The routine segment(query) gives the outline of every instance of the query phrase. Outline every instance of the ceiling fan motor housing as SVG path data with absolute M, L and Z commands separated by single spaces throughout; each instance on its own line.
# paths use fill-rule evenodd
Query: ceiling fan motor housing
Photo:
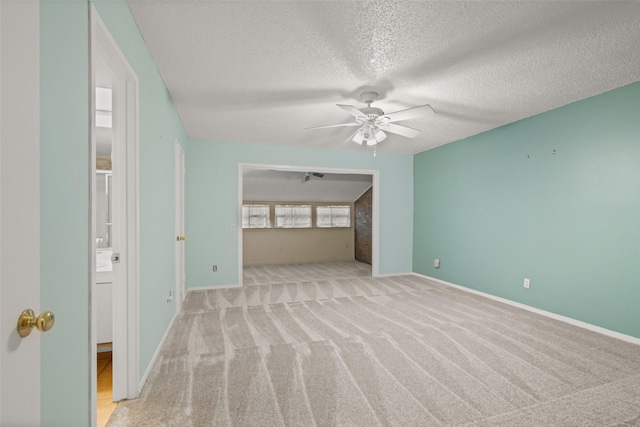
M 374 120 L 378 117 L 384 115 L 384 111 L 379 108 L 373 107 L 366 107 L 359 110 L 365 115 L 369 116 L 369 119 L 373 119 Z
M 368 122 L 375 122 L 377 118 L 384 115 L 384 111 L 379 108 L 371 107 L 371 103 L 375 101 L 378 97 L 378 93 L 374 92 L 363 92 L 361 95 L 361 100 L 368 106 L 359 110 L 368 117 Z

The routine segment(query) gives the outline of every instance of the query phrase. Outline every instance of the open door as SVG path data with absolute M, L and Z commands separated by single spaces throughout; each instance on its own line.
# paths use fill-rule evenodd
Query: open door
M 38 316 L 40 309 L 40 139 L 39 2 L 0 2 L 0 165 L 0 339 L 0 425 L 40 425 L 40 334 L 37 330 L 22 338 L 17 331 L 18 318 L 24 309 L 32 309 Z
M 110 128 L 111 154 L 105 158 L 111 162 L 111 178 L 109 204 L 109 214 L 105 215 L 110 247 L 105 248 L 111 257 L 110 261 L 112 277 L 111 295 L 113 311 L 112 322 L 113 379 L 112 400 L 116 402 L 125 399 L 132 399 L 138 396 L 139 377 L 138 368 L 139 353 L 138 328 L 139 245 L 138 150 L 138 78 L 94 7 L 91 5 L 91 77 L 92 93 L 96 94 L 97 88 L 110 88 L 112 97 L 109 116 L 96 102 L 92 102 L 92 158 L 89 166 L 93 177 L 92 194 L 96 195 L 96 156 L 101 127 L 98 122 L 106 117 L 105 127 Z M 91 347 L 94 355 L 96 351 L 96 332 L 99 292 L 92 292 L 92 316 L 91 321 L 93 329 Z M 92 239 L 95 252 L 98 241 L 105 242 L 105 236 L 98 234 L 96 225 L 99 217 L 95 201 L 92 207 Z M 96 421 L 96 361 L 94 356 L 92 360 L 92 383 L 91 387 L 92 421 Z M 94 280 L 91 285 L 97 286 Z

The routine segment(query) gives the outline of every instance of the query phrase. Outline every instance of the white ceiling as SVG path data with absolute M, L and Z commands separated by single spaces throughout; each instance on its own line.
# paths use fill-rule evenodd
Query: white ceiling
M 474 1 L 438 2 L 416 1 L 231 1 L 127 0 L 131 10 L 190 136 L 197 139 L 349 149 L 364 149 L 354 143 L 342 144 L 354 128 L 303 130 L 307 127 L 349 122 L 352 118 L 334 104 L 340 103 L 364 107 L 358 96 L 365 89 L 377 90 L 383 98 L 374 104 L 387 113 L 427 103 L 437 111 L 436 116 L 401 123 L 424 131 L 412 140 L 393 135 L 379 145 L 378 151 L 417 153 L 640 80 L 640 1 L 516 1 L 494 2 Z
M 285 171 L 247 168 L 243 170 L 243 200 L 248 201 L 314 202 L 355 202 L 372 184 L 372 175 L 323 173 L 324 177 L 310 176 L 309 180 L 305 182 L 304 177 L 306 173 L 316 171 Z

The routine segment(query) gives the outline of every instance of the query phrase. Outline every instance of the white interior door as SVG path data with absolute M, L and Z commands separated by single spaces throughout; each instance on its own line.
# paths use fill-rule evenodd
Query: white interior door
M 40 425 L 40 334 L 37 330 L 24 338 L 19 337 L 16 329 L 18 318 L 22 310 L 30 308 L 38 314 L 40 310 L 40 116 L 39 54 L 39 2 L 0 2 L 0 236 L 0 426 Z
M 184 154 L 184 150 L 178 141 L 175 142 L 175 164 L 176 206 L 176 293 L 176 312 L 179 313 L 185 296 L 185 284 L 186 280 L 185 267 L 185 234 L 184 211 L 184 179 L 185 175 Z
M 113 387 L 112 396 L 114 401 L 137 398 L 139 391 L 138 289 L 139 283 L 139 225 L 138 192 L 139 186 L 138 165 L 138 80 L 135 73 L 93 6 L 91 6 L 92 89 L 97 86 L 112 88 L 112 191 L 112 222 L 113 254 L 119 254 L 119 262 L 113 264 L 112 306 L 115 314 L 113 318 Z M 95 422 L 96 378 L 92 375 L 92 422 Z M 92 324 L 95 332 L 96 316 L 96 303 L 92 301 Z M 93 206 L 92 219 L 94 225 L 92 238 L 95 242 L 95 206 Z M 95 139 L 96 128 L 95 121 L 92 125 L 92 134 Z M 96 333 L 92 337 L 92 349 L 96 344 Z M 95 359 L 92 359 L 92 370 L 95 370 Z M 95 173 L 95 161 L 90 166 Z

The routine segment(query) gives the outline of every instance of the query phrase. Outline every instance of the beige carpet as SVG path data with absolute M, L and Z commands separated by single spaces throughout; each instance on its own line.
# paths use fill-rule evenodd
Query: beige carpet
M 509 426 L 640 426 L 640 347 L 410 275 L 372 279 L 368 266 L 357 263 L 289 265 L 246 268 L 243 288 L 190 292 L 138 400 L 122 402 L 111 418 L 109 426 Z

